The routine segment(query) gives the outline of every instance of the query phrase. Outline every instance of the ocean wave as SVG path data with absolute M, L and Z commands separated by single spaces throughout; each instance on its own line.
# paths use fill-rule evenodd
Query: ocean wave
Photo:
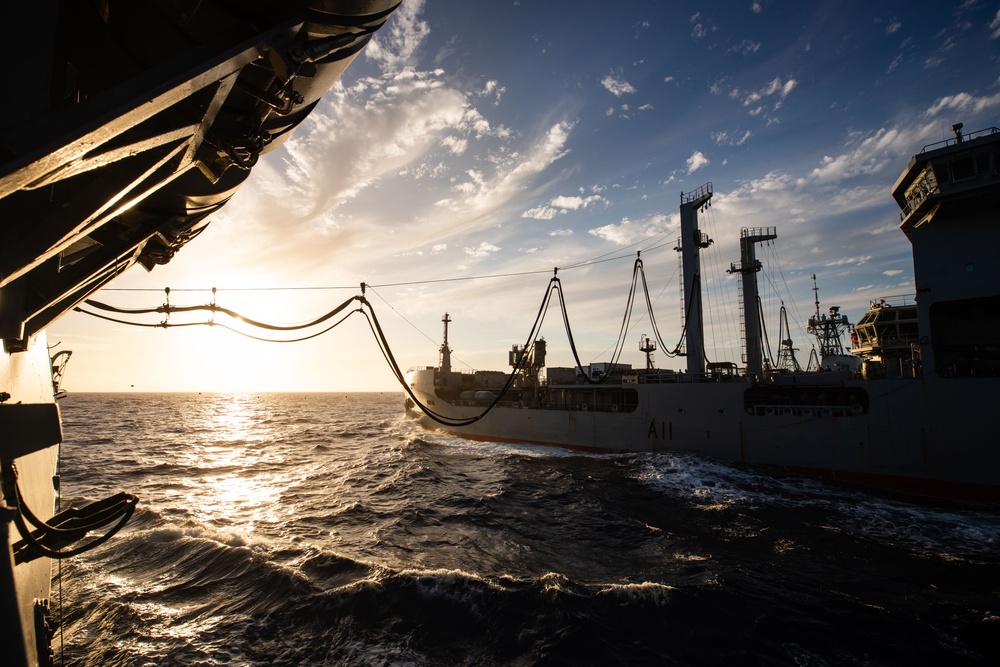
M 993 555 L 1000 544 L 1000 517 L 977 509 L 957 510 L 885 498 L 848 485 L 768 471 L 761 472 L 692 455 L 676 454 L 658 454 L 635 459 L 635 478 L 660 493 L 683 501 L 692 507 L 704 510 L 728 510 L 741 507 L 752 508 L 781 509 L 796 513 L 810 512 L 809 521 L 863 539 L 905 547 L 912 553 L 934 558 L 972 560 Z

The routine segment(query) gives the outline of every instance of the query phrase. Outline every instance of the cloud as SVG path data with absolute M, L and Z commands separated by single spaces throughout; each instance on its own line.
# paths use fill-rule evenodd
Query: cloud
M 846 257 L 825 263 L 824 266 L 830 267 L 835 266 L 852 266 L 865 264 L 874 258 L 870 255 L 861 255 L 863 256 L 851 257 Z
M 392 20 L 369 43 L 364 51 L 366 58 L 375 62 L 386 72 L 398 72 L 416 60 L 415 54 L 430 32 L 428 24 L 418 18 L 424 6 L 424 0 L 409 0 L 397 9 Z
M 793 78 L 783 79 L 779 75 L 760 88 L 755 90 L 745 90 L 738 87 L 731 88 L 728 94 L 730 98 L 738 101 L 748 112 L 752 117 L 763 117 L 771 123 L 774 119 L 769 115 L 781 107 L 785 99 L 798 85 L 798 81 Z M 710 91 L 716 94 L 723 94 L 723 82 L 719 81 L 710 85 Z
M 730 52 L 738 53 L 745 56 L 755 53 L 761 48 L 761 43 L 746 39 L 745 39 L 738 44 L 727 50 Z
M 781 77 L 775 77 L 766 85 L 755 91 L 747 92 L 734 88 L 730 93 L 730 97 L 740 100 L 743 106 L 750 106 L 765 98 L 777 95 L 779 100 L 783 100 L 798 84 L 797 80 L 789 78 L 787 81 L 782 81 Z
M 910 128 L 904 131 L 897 128 L 881 128 L 868 136 L 851 138 L 848 145 L 854 145 L 851 149 L 835 156 L 823 156 L 820 166 L 814 168 L 808 175 L 798 179 L 797 184 L 801 186 L 839 183 L 858 176 L 878 174 L 888 167 L 898 165 L 900 160 L 916 145 L 923 143 L 935 131 L 932 126 Z
M 573 229 L 557 229 L 549 232 L 549 236 L 570 236 L 574 234 Z
M 941 115 L 946 118 L 954 116 L 956 112 L 967 114 L 987 112 L 992 109 L 1000 108 L 1000 93 L 989 96 L 977 96 L 964 92 L 940 98 L 915 119 L 925 118 L 925 123 L 913 122 L 895 127 L 881 128 L 873 132 L 849 137 L 846 145 L 848 149 L 839 154 L 823 156 L 821 164 L 796 181 L 798 187 L 813 185 L 835 185 L 856 177 L 883 173 L 886 169 L 895 168 L 912 154 L 914 147 L 923 145 L 941 138 Z
M 483 242 L 475 247 L 465 247 L 464 250 L 467 255 L 473 258 L 483 258 L 488 256 L 501 250 L 501 248 L 493 244 L 487 242 Z
M 932 116 L 939 115 L 942 111 L 979 113 L 985 110 L 1000 107 L 1000 93 L 985 97 L 978 97 L 965 92 L 941 98 L 925 111 L 925 115 Z
M 608 203 L 601 195 L 592 195 L 587 197 L 571 196 L 559 196 L 555 198 L 550 202 L 553 206 L 565 209 L 576 210 L 598 203 Z
M 699 151 L 695 151 L 686 161 L 687 173 L 691 173 L 709 164 L 710 160 L 705 155 Z
M 702 21 L 701 12 L 697 12 L 690 17 L 690 23 L 694 24 L 692 30 L 691 35 L 693 39 L 701 39 L 708 35 L 708 33 L 717 30 L 717 27 L 712 24 L 710 20 Z
M 619 98 L 626 94 L 636 93 L 636 89 L 629 83 L 620 77 L 613 74 L 609 74 L 601 80 L 601 84 L 610 92 Z
M 602 203 L 607 206 L 610 202 L 600 195 L 596 194 L 585 197 L 577 196 L 556 196 L 547 205 L 543 205 L 529 209 L 522 213 L 520 217 L 544 220 L 550 220 L 561 214 L 565 214 L 568 211 L 574 211 Z M 597 191 L 596 185 L 592 190 Z
M 304 273 L 315 270 L 335 252 L 341 267 L 359 266 L 358 271 L 371 271 L 359 263 L 371 247 L 389 256 L 412 251 L 412 240 L 418 232 L 424 247 L 464 247 L 459 235 L 487 227 L 515 215 L 526 190 L 537 186 L 538 176 L 567 153 L 574 123 L 556 119 L 533 135 L 516 134 L 484 115 L 504 89 L 500 82 L 488 81 L 477 89 L 467 90 L 464 78 L 448 76 L 441 68 L 422 69 L 419 59 L 421 44 L 430 32 L 418 16 L 422 2 L 405 2 L 365 52 L 379 65 L 373 74 L 335 85 L 291 139 L 258 162 L 252 178 L 219 217 L 237 221 L 245 233 L 235 240 L 233 250 L 258 263 L 279 262 L 286 273 Z M 305 260 L 281 261 L 306 244 L 318 251 Z
M 1000 38 L 1000 9 L 998 9 L 997 13 L 990 23 L 989 28 L 991 32 L 990 39 Z
M 674 226 L 670 224 L 671 218 L 662 214 L 657 214 L 641 220 L 632 220 L 624 217 L 619 224 L 609 224 L 595 229 L 587 230 L 589 234 L 606 240 L 621 246 L 629 245 L 641 240 L 666 233 Z
M 526 218 L 542 220 L 550 220 L 556 217 L 561 211 L 553 207 L 545 205 L 526 210 L 521 215 L 521 217 Z
M 432 246 L 432 251 L 434 254 L 438 254 L 447 250 L 448 246 L 446 243 L 439 243 L 441 244 L 436 244 Z
M 753 2 L 750 7 L 752 13 L 757 14 L 762 14 L 762 7 L 760 2 Z
M 711 135 L 717 145 L 741 146 L 752 136 L 751 130 L 747 130 L 741 134 L 731 134 L 725 131 L 717 132 Z
M 506 91 L 506 87 L 500 86 L 498 82 L 494 80 L 489 80 L 480 94 L 480 96 L 487 97 L 493 97 L 493 102 L 494 106 L 499 106 L 502 97 Z
M 898 269 L 892 269 L 881 272 L 888 277 L 894 277 L 904 273 L 904 270 Z
M 446 136 L 441 139 L 441 145 L 446 146 L 452 154 L 459 155 L 465 152 L 468 146 L 468 140 L 457 138 L 453 136 Z
M 885 32 L 886 35 L 891 35 L 895 33 L 902 28 L 902 24 L 899 20 L 894 18 L 890 22 L 888 26 L 886 27 Z
M 493 210 L 511 200 L 522 191 L 527 183 L 568 152 L 566 144 L 574 123 L 562 121 L 550 127 L 538 141 L 525 153 L 509 159 L 488 179 L 481 171 L 468 171 L 469 180 L 455 184 L 455 190 L 461 195 L 457 198 L 438 201 L 438 205 L 457 211 L 482 213 Z

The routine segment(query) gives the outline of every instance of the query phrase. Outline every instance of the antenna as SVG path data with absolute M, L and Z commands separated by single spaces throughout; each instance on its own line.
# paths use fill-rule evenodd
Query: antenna
M 812 273 L 812 279 L 814 284 L 813 289 L 814 295 L 815 313 L 815 317 L 818 319 L 820 315 L 820 303 L 818 297 L 818 293 L 817 278 L 815 273 Z
M 451 366 L 450 355 L 451 351 L 448 345 L 448 324 L 452 321 L 447 312 L 442 316 L 443 328 L 443 342 L 440 348 L 440 368 L 441 372 L 446 373 L 451 372 Z
M 652 353 L 656 350 L 656 345 L 655 341 L 651 340 L 646 334 L 642 334 L 640 338 L 640 351 L 646 354 L 646 366 L 647 370 L 652 370 L 654 369 Z

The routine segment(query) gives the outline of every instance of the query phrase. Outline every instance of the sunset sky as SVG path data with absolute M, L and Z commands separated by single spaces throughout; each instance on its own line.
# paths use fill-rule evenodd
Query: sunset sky
M 436 365 L 443 312 L 451 314 L 450 340 L 456 367 L 505 370 L 510 345 L 524 342 L 555 266 L 564 286 L 574 338 L 584 362 L 608 360 L 622 321 L 636 250 L 641 250 L 660 332 L 674 342 L 682 331 L 677 240 L 679 195 L 712 181 L 716 196 L 701 225 L 715 241 L 704 257 L 707 353 L 714 360 L 740 360 L 736 283 L 726 271 L 737 259 L 740 228 L 776 226 L 779 239 L 759 252 L 766 269 L 759 275 L 769 334 L 777 338 L 779 304 L 788 307 L 793 341 L 803 363 L 813 344 L 803 329 L 814 309 L 811 274 L 817 274 L 822 309 L 838 304 L 854 323 L 873 298 L 913 294 L 912 258 L 889 190 L 914 152 L 953 135 L 948 126 L 962 121 L 967 131 L 1000 125 L 1000 14 L 997 2 L 677 2 L 406 1 L 289 142 L 260 162 L 248 182 L 201 236 L 152 273 L 134 269 L 93 298 L 123 307 L 159 306 L 169 286 L 171 304 L 209 303 L 218 287 L 217 302 L 259 320 L 284 324 L 312 320 L 358 292 L 363 281 L 401 366 Z M 220 328 L 139 329 L 71 312 L 49 328 L 49 343 L 75 351 L 63 386 L 71 391 L 398 391 L 363 317 L 353 316 L 335 330 L 303 343 L 259 343 Z M 549 342 L 549 365 L 572 365 L 560 314 L 552 310 L 541 332 Z M 622 360 L 640 365 L 639 336 L 653 331 L 637 306 Z M 681 368 L 684 361 L 656 356 L 658 367 Z M 204 321 L 203 313 L 170 321 Z

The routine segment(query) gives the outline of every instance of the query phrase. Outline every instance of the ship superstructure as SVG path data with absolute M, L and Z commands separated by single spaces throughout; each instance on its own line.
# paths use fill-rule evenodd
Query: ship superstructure
M 1000 502 L 1000 452 L 993 445 L 995 403 L 1000 396 L 1000 276 L 991 268 L 1000 238 L 1000 132 L 994 128 L 965 135 L 957 125 L 954 138 L 923 149 L 910 163 L 891 191 L 901 209 L 901 229 L 913 245 L 916 295 L 906 299 L 877 299 L 853 329 L 837 306 L 821 315 L 816 294 L 816 313 L 809 321 L 809 332 L 817 338 L 820 350 L 814 372 L 791 371 L 770 363 L 764 354 L 757 314 L 754 244 L 776 238 L 774 228 L 743 230 L 740 260 L 730 268 L 742 278 L 745 365 L 705 363 L 701 316 L 698 251 L 712 242 L 697 227 L 697 211 L 711 201 L 711 184 L 681 196 L 681 250 L 683 254 L 686 369 L 677 371 L 604 363 L 574 368 L 518 367 L 510 390 L 498 397 L 506 375 L 496 375 L 488 387 L 476 379 L 484 374 L 450 374 L 466 391 L 457 397 L 438 388 L 439 368 L 416 369 L 408 373 L 407 411 L 424 425 L 478 439 L 547 444 L 592 451 L 685 451 L 752 464 L 772 466 L 917 493 Z M 846 351 L 840 337 L 850 329 L 854 348 Z
M 241 185 L 261 156 L 280 145 L 314 108 L 399 4 L 399 0 L 303 0 L 95 1 L 45 0 L 4 4 L 5 33 L 0 50 L 13 75 L 0 114 L 0 339 L 0 466 L 3 472 L 0 535 L 6 554 L 0 561 L 0 640 L 5 665 L 50 665 L 54 620 L 49 606 L 50 557 L 64 557 L 92 543 L 88 533 L 119 528 L 135 508 L 135 498 L 124 494 L 55 514 L 61 422 L 55 401 L 68 350 L 51 360 L 44 329 L 47 325 L 136 264 L 148 270 L 165 263 L 198 234 Z

